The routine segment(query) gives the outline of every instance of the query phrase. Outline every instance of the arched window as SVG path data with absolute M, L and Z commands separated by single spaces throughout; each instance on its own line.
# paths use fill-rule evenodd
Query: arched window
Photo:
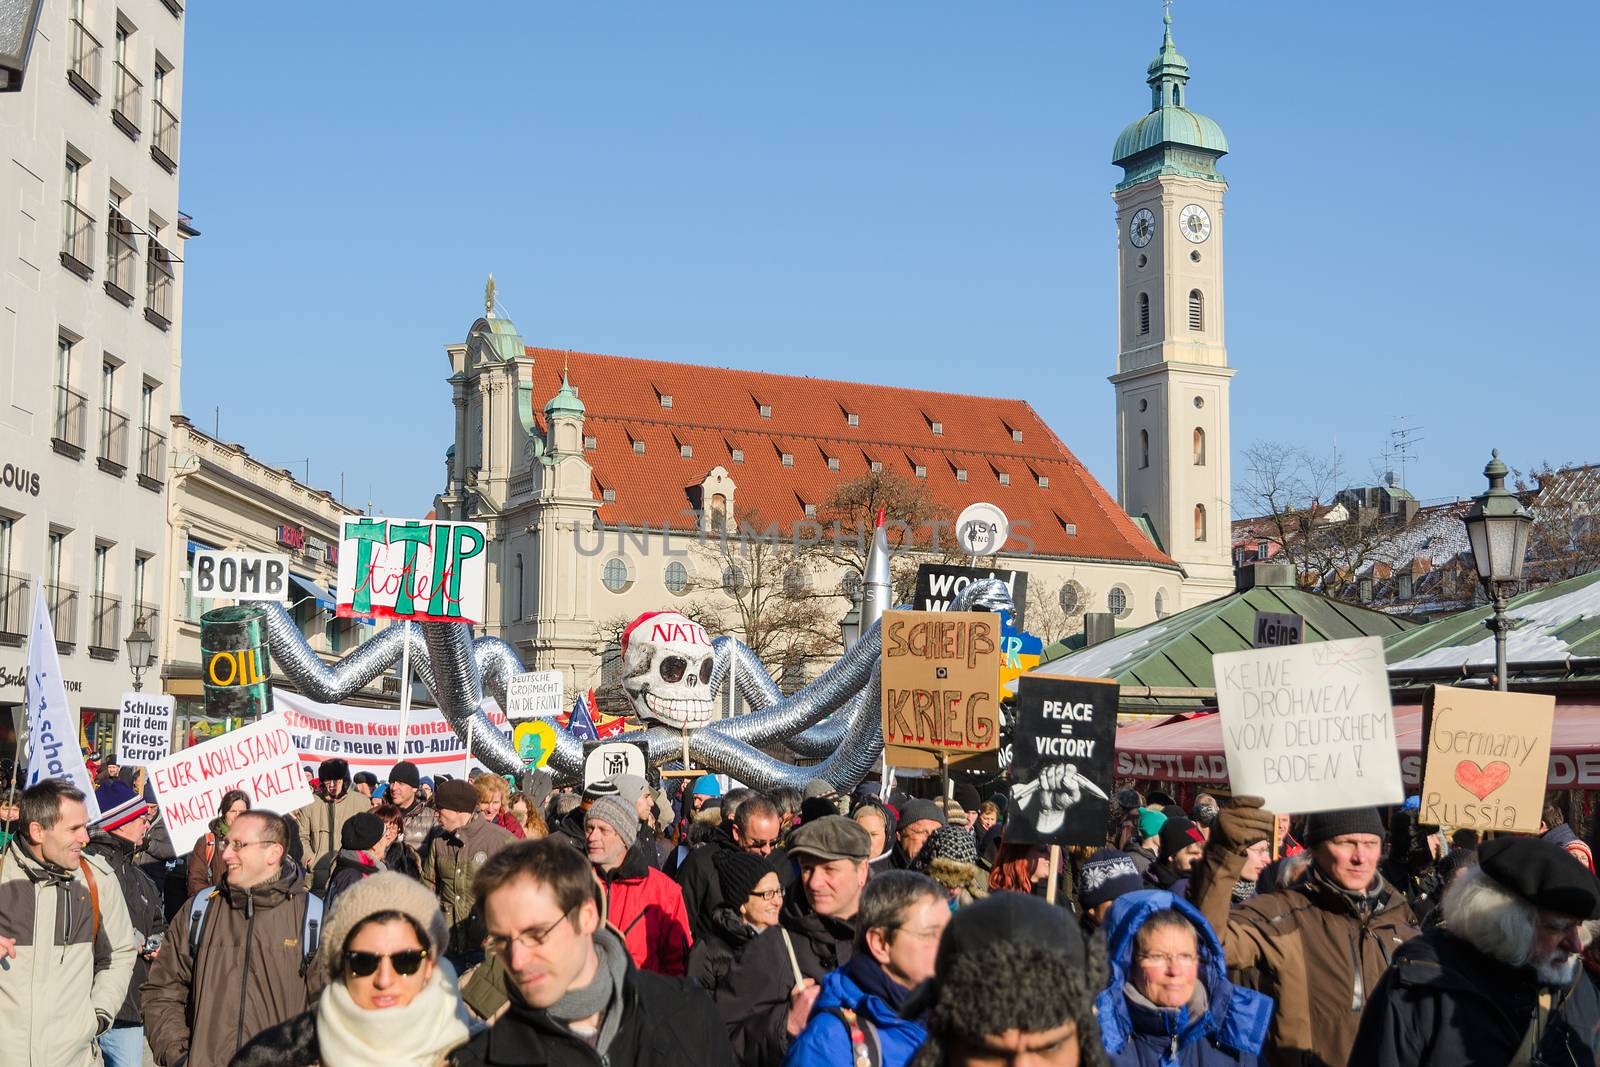
M 610 591 L 617 593 L 625 591 L 631 584 L 628 566 L 624 560 L 616 556 L 607 561 L 602 570 L 602 584 Z
M 1193 465 L 1198 466 L 1206 466 L 1205 440 L 1205 431 L 1201 428 L 1196 428 L 1193 432 Z
M 715 531 L 721 531 L 726 528 L 727 502 L 726 496 L 722 494 L 713 494 L 710 511 L 710 530 Z
M 687 569 L 684 564 L 678 561 L 670 562 L 665 571 L 665 584 L 669 592 L 675 595 L 681 595 L 687 591 L 689 584 L 689 577 Z
M 1140 461 L 1139 465 L 1140 469 L 1148 468 L 1150 449 L 1149 434 L 1147 430 L 1142 429 L 1139 431 L 1140 451 Z
M 524 606 L 524 563 L 522 553 L 517 553 L 514 559 L 513 573 L 514 589 L 513 599 L 514 621 L 520 621 L 525 617 Z
M 1204 330 L 1204 298 L 1200 290 L 1194 289 L 1189 292 L 1189 329 L 1196 331 Z
M 1206 509 L 1203 504 L 1196 504 L 1194 511 L 1194 539 L 1200 542 L 1207 541 L 1207 524 Z
M 1165 592 L 1159 589 L 1155 595 L 1154 605 L 1155 615 L 1158 620 L 1165 617 Z
M 1173 102 L 1174 106 L 1181 106 L 1181 87 L 1175 84 L 1173 87 Z
M 1148 294 L 1141 292 L 1138 297 L 1139 335 L 1147 335 L 1150 330 L 1150 307 Z

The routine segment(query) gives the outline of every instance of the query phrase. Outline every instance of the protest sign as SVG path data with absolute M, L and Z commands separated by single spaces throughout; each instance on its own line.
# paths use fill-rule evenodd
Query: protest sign
M 529 722 L 521 722 L 513 729 L 513 744 L 522 762 L 529 768 L 542 768 L 548 763 L 557 746 L 557 736 L 555 730 L 546 720 L 537 720 Z
M 1430 687 L 1423 709 L 1424 762 L 1419 822 L 1480 830 L 1539 832 L 1549 771 L 1551 742 L 1554 725 L 1555 695 L 1508 693 L 1437 685 Z
M 595 783 L 626 773 L 645 777 L 648 764 L 648 750 L 644 742 L 624 741 L 592 741 L 584 743 L 584 788 L 587 789 Z
M 883 733 L 886 744 L 949 752 L 991 751 L 999 745 L 999 706 L 996 697 L 999 667 L 1000 617 L 990 612 L 945 612 L 889 611 L 883 617 L 881 667 Z
M 998 553 L 1009 538 L 1010 526 L 1008 518 L 998 506 L 985 502 L 976 502 L 966 507 L 956 519 L 956 537 L 963 550 L 973 556 L 986 556 Z
M 1015 612 L 1015 624 L 1020 630 L 1023 625 L 1028 578 L 1026 571 L 923 563 L 918 567 L 912 605 L 915 610 L 932 611 L 948 610 L 952 600 L 976 580 L 992 578 L 1005 583 L 1010 592 Z
M 241 601 L 267 601 L 288 602 L 289 557 L 285 554 L 245 551 L 231 551 L 200 549 L 194 552 L 191 573 L 193 596 L 202 599 L 231 598 Z
M 314 798 L 300 769 L 301 757 L 281 714 L 272 714 L 254 723 L 174 753 L 149 768 L 149 776 L 175 852 L 183 856 L 206 831 L 218 812 L 221 795 L 231 790 L 241 790 L 251 798 L 251 806 L 285 815 L 311 803 Z
M 147 766 L 165 759 L 170 753 L 175 697 L 137 692 L 125 692 L 122 697 L 118 719 L 117 761 L 119 765 Z
M 1257 611 L 1253 631 L 1253 646 L 1258 648 L 1294 645 L 1303 643 L 1304 620 L 1301 615 L 1289 613 L 1274 613 Z
M 1234 794 L 1261 796 L 1269 810 L 1302 813 L 1401 802 L 1403 792 L 1382 641 L 1376 636 L 1214 655 L 1213 666 L 1229 778 Z
M 437 708 L 412 708 L 403 743 L 399 736 L 399 718 L 397 710 L 321 704 L 285 690 L 274 690 L 276 704 L 294 738 L 302 762 L 314 768 L 325 758 L 345 758 L 352 773 L 367 769 L 383 780 L 394 763 L 403 759 L 417 765 L 423 774 L 447 773 L 459 774 L 467 747 Z M 492 725 L 509 739 L 511 725 L 494 700 L 486 697 L 480 706 Z M 483 764 L 474 759 L 471 766 L 484 770 Z
M 997 699 L 1004 700 L 1010 687 L 1024 674 L 1040 664 L 1044 643 L 1040 637 L 1023 631 L 1014 625 L 1010 613 L 1002 613 L 1001 642 L 1001 660 L 998 678 Z
M 507 690 L 507 716 L 514 720 L 547 716 L 559 716 L 564 710 L 564 676 L 558 669 L 520 673 L 513 676 Z
M 87 768 L 80 745 L 81 724 L 78 715 L 69 704 L 61 671 L 52 618 L 46 606 L 43 582 L 36 582 L 32 618 L 29 631 L 25 680 L 28 751 L 27 777 L 22 787 L 30 788 L 46 777 L 63 779 L 85 794 L 85 806 L 91 821 L 100 814 L 94 791 L 94 781 Z
M 1026 676 L 1019 680 L 1012 738 L 1012 759 L 1008 772 L 1007 844 L 1103 845 L 1108 821 L 1112 783 L 1119 686 L 1114 680 Z
M 346 520 L 342 526 L 338 573 L 337 616 L 342 617 L 384 616 L 419 621 L 480 622 L 484 619 L 487 558 L 485 524 L 468 522 L 402 520 L 374 517 Z

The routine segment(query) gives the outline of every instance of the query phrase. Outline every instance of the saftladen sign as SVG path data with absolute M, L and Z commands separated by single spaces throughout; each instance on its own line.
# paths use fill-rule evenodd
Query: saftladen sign
M 419 621 L 480 622 L 484 619 L 486 579 L 486 528 L 482 523 L 422 521 L 369 517 L 343 522 L 338 569 L 337 616 L 344 617 L 385 616 Z
M 1006 837 L 1007 843 L 1072 845 L 1103 843 L 1109 812 L 1119 687 L 1115 680 L 1024 676 L 1019 681 L 1012 739 L 1013 758 L 1007 773 L 1009 783 Z
M 300 755 L 281 714 L 270 714 L 249 726 L 224 733 L 171 755 L 148 768 L 161 813 L 177 855 L 187 853 L 215 819 L 222 794 L 239 789 L 251 798 L 251 806 L 281 814 L 290 813 L 311 803 L 313 798 L 300 767 Z
M 1549 772 L 1555 696 L 1525 693 L 1503 693 L 1433 685 L 1423 707 L 1424 764 L 1419 822 L 1482 830 L 1538 832 Z
M 118 719 L 117 761 L 119 765 L 146 766 L 160 762 L 170 754 L 175 697 L 137 692 L 125 692 L 122 698 Z
M 948 612 L 886 611 L 882 628 L 881 687 L 884 743 L 936 751 L 977 752 L 994 750 L 998 746 L 1000 718 L 996 692 L 998 683 L 1000 616 L 987 612 Z
M 230 598 L 240 601 L 268 601 L 287 602 L 288 595 L 289 557 L 283 554 L 242 551 L 196 550 L 192 565 L 192 587 L 194 597 L 206 599 Z

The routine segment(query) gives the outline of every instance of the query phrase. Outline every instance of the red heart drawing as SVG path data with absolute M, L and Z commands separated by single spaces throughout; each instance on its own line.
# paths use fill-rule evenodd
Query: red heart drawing
M 1471 761 L 1465 760 L 1457 764 L 1454 775 L 1456 782 L 1481 801 L 1508 781 L 1511 771 L 1509 764 L 1503 761 L 1496 761 L 1483 766 Z

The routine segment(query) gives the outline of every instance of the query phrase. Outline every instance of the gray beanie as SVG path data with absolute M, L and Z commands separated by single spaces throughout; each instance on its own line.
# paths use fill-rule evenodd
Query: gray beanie
M 317 961 L 330 981 L 336 980 L 341 966 L 345 944 L 364 919 L 385 912 L 399 912 L 413 921 L 426 935 L 430 957 L 437 962 L 442 959 L 449 939 L 449 932 L 436 895 L 419 881 L 397 871 L 383 871 L 362 879 L 340 893 L 325 920 Z
M 634 807 L 615 794 L 600 797 L 593 801 L 586 814 L 585 823 L 596 820 L 601 821 L 612 827 L 627 847 L 631 848 L 636 841 L 639 829 L 638 817 Z

